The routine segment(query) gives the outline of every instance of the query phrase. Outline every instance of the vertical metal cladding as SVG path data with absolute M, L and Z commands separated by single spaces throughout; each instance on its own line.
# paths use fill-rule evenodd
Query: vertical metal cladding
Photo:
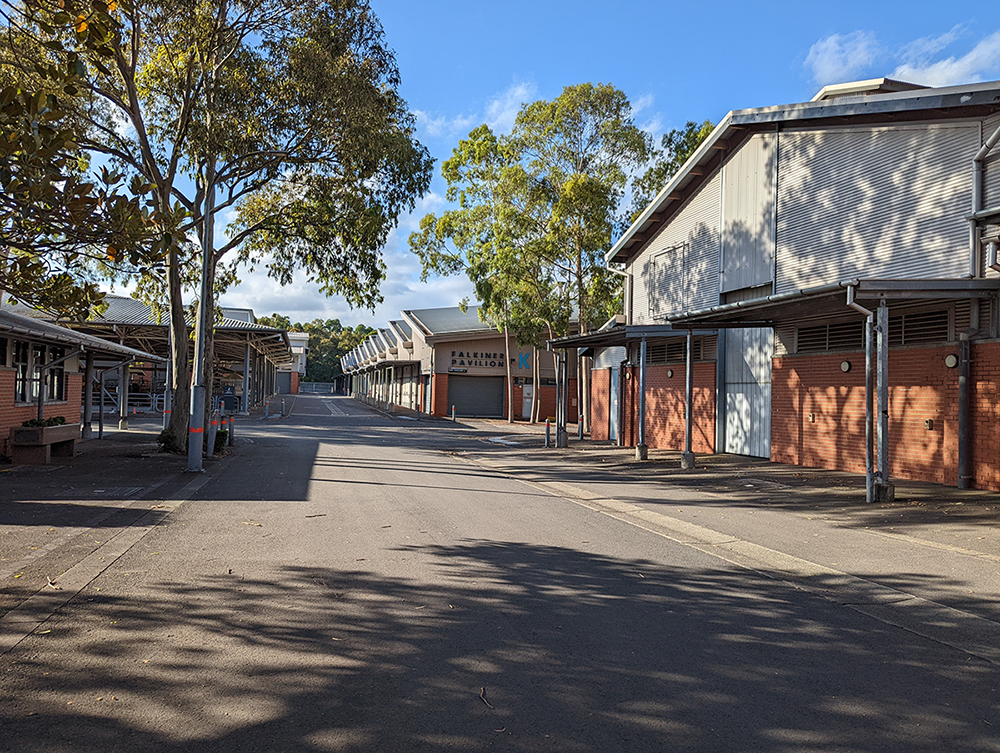
M 617 346 L 612 347 L 596 349 L 593 362 L 593 369 L 617 368 L 621 362 L 626 359 L 627 356 L 625 347 Z
M 994 208 L 1000 206 L 1000 145 L 993 148 L 984 163 L 983 208 Z M 989 138 L 1000 126 L 1000 113 L 984 120 L 982 131 L 982 142 Z
M 755 329 L 738 329 L 728 330 L 726 339 L 725 382 L 726 401 L 725 406 L 726 433 L 725 452 L 766 458 L 770 456 L 772 378 L 771 373 L 774 337 L 772 330 L 768 328 Z
M 772 283 L 774 244 L 774 195 L 777 135 L 771 134 L 754 134 L 727 162 L 723 170 L 723 217 L 721 291 L 725 292 Z
M 651 241 L 645 250 L 630 262 L 629 268 L 634 278 L 633 320 L 636 325 L 664 319 L 670 313 L 711 306 L 718 303 L 718 280 L 719 214 L 721 175 L 717 172 L 682 208 Z
M 782 132 L 778 149 L 777 294 L 855 277 L 878 278 L 921 278 L 958 277 L 967 272 L 968 224 L 964 218 L 971 202 L 971 158 L 979 141 L 980 125 L 977 121 L 952 124 L 899 125 L 888 127 L 856 127 Z

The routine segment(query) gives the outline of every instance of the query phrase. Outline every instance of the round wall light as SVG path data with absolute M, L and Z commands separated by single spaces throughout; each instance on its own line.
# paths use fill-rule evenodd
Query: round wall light
M 945 357 L 944 361 L 947 368 L 955 368 L 958 364 L 958 360 L 957 356 L 953 354 L 950 354 Z
M 673 369 L 668 369 L 667 373 L 667 377 L 671 379 L 674 375 L 674 373 Z
M 852 366 L 851 362 L 849 360 L 845 360 L 840 363 L 840 368 L 843 373 L 847 373 L 851 370 Z

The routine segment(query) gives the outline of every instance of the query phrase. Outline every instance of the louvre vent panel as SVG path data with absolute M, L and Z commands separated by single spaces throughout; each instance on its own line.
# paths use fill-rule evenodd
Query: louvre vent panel
M 856 322 L 845 322 L 841 323 L 828 325 L 828 350 L 859 350 L 864 348 L 864 327 L 862 323 Z
M 686 338 L 654 343 L 647 343 L 647 364 L 676 363 L 686 363 Z M 693 361 L 702 361 L 704 353 L 710 353 L 714 356 L 714 349 L 715 337 L 711 338 L 695 338 L 692 344 L 693 356 Z M 712 340 L 711 345 L 707 346 L 705 340 Z
M 797 338 L 797 352 L 815 352 L 827 350 L 827 325 L 818 325 L 820 326 L 803 327 L 799 328 Z

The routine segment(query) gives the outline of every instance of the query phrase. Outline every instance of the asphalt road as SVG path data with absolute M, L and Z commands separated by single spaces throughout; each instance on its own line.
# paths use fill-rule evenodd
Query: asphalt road
M 299 397 L 290 402 L 291 416 L 241 430 L 251 441 L 146 521 L 138 520 L 131 535 L 96 552 L 63 577 L 80 592 L 0 658 L 0 751 L 442 751 L 1000 751 L 1000 675 L 997 664 L 858 612 L 761 570 L 741 566 L 524 482 L 462 455 L 471 445 L 489 451 L 482 435 L 457 427 L 384 417 L 345 398 Z

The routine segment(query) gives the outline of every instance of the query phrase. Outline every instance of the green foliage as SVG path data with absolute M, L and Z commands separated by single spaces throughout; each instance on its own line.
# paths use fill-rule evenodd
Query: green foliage
M 268 316 L 257 317 L 257 322 L 263 325 L 296 332 L 305 332 L 309 334 L 309 352 L 306 363 L 305 382 L 329 382 L 342 373 L 340 359 L 363 341 L 376 332 L 375 329 L 362 324 L 352 327 L 344 327 L 338 319 L 321 320 L 317 319 L 307 323 L 292 323 L 287 316 L 274 313 Z
M 5 249 L 0 260 L 0 287 L 15 299 L 41 309 L 82 319 L 104 298 L 90 274 L 95 263 L 118 269 L 145 270 L 159 263 L 170 242 L 164 230 L 171 222 L 149 202 L 150 185 L 136 176 L 129 181 L 123 173 L 104 167 L 95 175 L 85 175 L 88 159 L 79 145 L 85 138 L 86 126 L 77 115 L 93 77 L 84 62 L 86 55 L 109 57 L 118 25 L 103 2 L 81 3 L 64 0 L 57 11 L 35 2 L 8 6 L 10 27 L 7 46 L 0 54 L 0 245 Z
M 557 99 L 523 105 L 510 135 L 496 137 L 485 124 L 471 131 L 441 168 L 448 185 L 447 196 L 458 208 L 422 218 L 419 231 L 410 236 L 410 246 L 421 258 L 424 276 L 467 273 L 482 305 L 480 313 L 499 328 L 513 331 L 520 343 L 532 342 L 541 330 L 564 335 L 574 314 L 585 330 L 603 322 L 617 306 L 619 281 L 604 269 L 603 257 L 619 218 L 619 205 L 629 184 L 629 176 L 650 158 L 651 139 L 634 124 L 627 95 L 608 84 L 588 84 L 566 87 Z
M 65 417 L 61 416 L 54 416 L 47 419 L 30 419 L 22 423 L 22 427 L 31 428 L 38 428 L 64 425 L 67 423 Z
M 699 123 L 688 121 L 684 128 L 672 130 L 662 135 L 660 148 L 656 150 L 653 162 L 643 175 L 634 182 L 633 205 L 629 222 L 633 221 L 649 205 L 656 195 L 672 178 L 715 128 L 709 119 Z

